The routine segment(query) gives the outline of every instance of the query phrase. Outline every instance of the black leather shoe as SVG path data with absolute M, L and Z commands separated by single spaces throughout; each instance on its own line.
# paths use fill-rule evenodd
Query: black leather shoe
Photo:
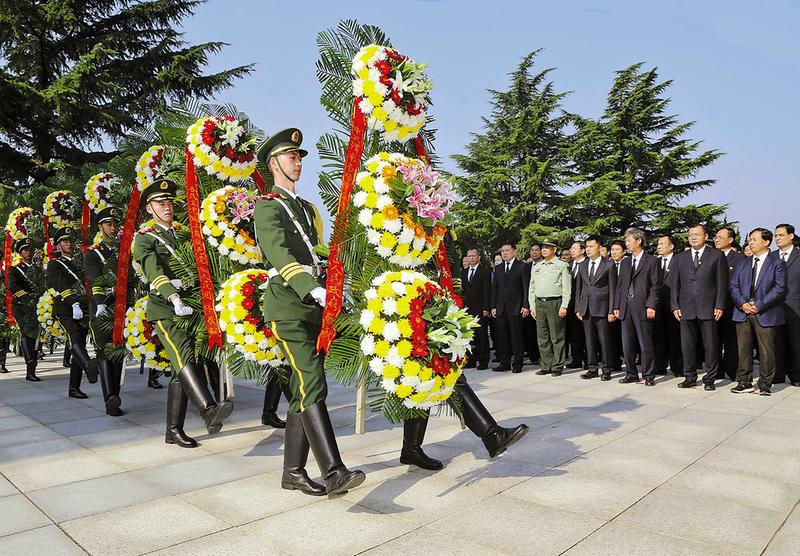
M 68 397 L 70 398 L 81 399 L 85 399 L 89 397 L 78 388 L 76 387 L 70 387 L 68 391 Z
M 310 479 L 305 468 L 309 451 L 309 444 L 303 429 L 300 413 L 288 413 L 287 418 L 284 451 L 284 466 L 281 481 L 281 487 L 286 490 L 298 490 L 305 494 L 313 496 L 322 496 L 326 494 L 326 487 Z
M 106 414 L 110 416 L 120 416 L 124 413 L 120 410 L 121 400 L 119 396 L 119 380 L 116 375 L 114 367 L 109 360 L 104 359 L 99 362 L 100 372 L 99 376 L 102 390 L 105 402 Z
M 197 442 L 186 434 L 183 429 L 187 409 L 188 399 L 179 383 L 170 383 L 168 388 L 167 399 L 167 417 L 165 439 L 165 444 L 174 444 L 182 448 L 194 448 L 198 446 Z
M 704 390 L 707 391 L 715 391 L 716 389 L 716 388 L 714 384 L 704 384 Z
M 42 380 L 37 376 L 34 374 L 27 374 L 26 376 L 26 380 L 28 381 L 37 382 Z
M 510 370 L 510 368 L 508 367 L 502 366 L 501 365 L 494 367 L 492 370 L 495 372 L 505 372 Z
M 581 379 L 585 379 L 587 380 L 597 378 L 599 375 L 598 371 L 594 370 L 591 370 L 581 374 L 580 377 Z
M 477 366 L 476 370 L 487 370 L 488 368 L 488 364 L 482 364 Z
M 284 429 L 286 426 L 286 422 L 284 421 L 275 413 L 269 412 L 271 413 L 262 413 L 261 420 L 262 424 L 277 429 Z
M 491 459 L 503 453 L 508 448 L 523 437 L 529 430 L 528 426 L 523 423 L 514 428 L 507 428 L 497 425 L 486 434 L 483 439 L 484 444 L 488 451 Z
M 678 388 L 694 388 L 697 384 L 696 380 L 692 380 L 688 378 L 687 377 L 684 381 L 678 384 Z
M 423 469 L 432 470 L 439 470 L 443 468 L 442 462 L 426 455 L 421 447 L 424 440 L 424 436 L 428 422 L 428 418 L 413 418 L 404 421 L 404 425 L 403 444 L 400 457 L 400 463 L 408 465 L 415 465 Z
M 655 386 L 655 378 L 651 377 L 646 377 L 644 381 L 644 385 L 650 387 Z
M 272 427 L 277 429 L 281 429 L 285 428 L 286 424 L 283 420 L 278 417 L 277 410 L 281 394 L 281 386 L 277 376 L 271 375 L 266 385 L 261 421 L 263 425 Z
M 609 372 L 603 372 L 601 376 L 601 381 L 610 381 L 611 379 L 611 373 Z
M 147 384 L 147 387 L 153 389 L 163 389 L 163 385 L 158 381 L 158 377 L 157 373 L 156 373 L 151 370 L 150 373 Z
M 638 380 L 638 376 L 628 375 L 626 375 L 626 376 L 620 379 L 619 380 L 620 383 L 626 384 L 633 383 L 637 383 L 639 379 Z
M 512 371 L 512 373 L 520 373 L 522 372 L 522 368 L 514 368 Z
M 796 387 L 800 387 L 800 381 L 791 381 L 791 386 Z
M 9 373 L 9 371 L 4 364 L 1 368 L 0 366 L 0 374 L 4 374 Z

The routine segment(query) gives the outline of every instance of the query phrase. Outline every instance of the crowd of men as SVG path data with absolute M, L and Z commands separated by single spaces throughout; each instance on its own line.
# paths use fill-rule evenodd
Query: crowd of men
M 482 265 L 479 249 L 469 249 L 463 258 L 461 276 L 465 305 L 481 324 L 476 330 L 473 351 L 466 368 L 488 369 L 491 337 L 497 365 L 491 370 L 522 372 L 525 359 L 540 367 L 535 374 L 559 376 L 568 369 L 579 369 L 581 379 L 610 381 L 613 373 L 621 374 L 619 382 L 655 386 L 657 376 L 669 373 L 681 378 L 678 388 L 697 387 L 701 371 L 704 390 L 715 390 L 717 381 L 727 379 L 736 383 L 731 392 L 770 395 L 773 385 L 788 382 L 800 388 L 800 252 L 796 247 L 795 227 L 784 222 L 773 229 L 757 228 L 750 232 L 743 247 L 738 244 L 735 230 L 727 226 L 717 231 L 712 240 L 704 224 L 687 228 L 688 245 L 681 249 L 673 235 L 657 237 L 652 254 L 643 230 L 628 228 L 623 239 L 609 242 L 593 235 L 560 249 L 550 238 L 532 245 L 525 260 L 519 259 L 515 243 L 505 243 L 488 266 Z M 755 386 L 753 380 L 755 358 L 759 362 Z

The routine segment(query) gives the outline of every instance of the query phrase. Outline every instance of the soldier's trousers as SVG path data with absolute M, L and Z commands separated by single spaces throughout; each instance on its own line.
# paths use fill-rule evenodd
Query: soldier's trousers
M 184 330 L 176 326 L 175 322 L 171 319 L 164 319 L 151 322 L 153 330 L 161 342 L 168 355 L 171 367 L 173 371 L 173 380 L 175 380 L 180 372 L 187 364 L 195 362 L 194 351 L 194 343 L 189 337 Z
M 270 327 L 292 371 L 290 378 L 289 385 L 292 395 L 289 406 L 289 411 L 293 413 L 302 412 L 308 407 L 320 401 L 325 401 L 327 394 L 327 385 L 324 370 L 324 355 L 315 353 L 317 338 L 321 329 L 321 325 L 302 321 L 271 321 Z
M 66 317 L 56 317 L 66 335 L 67 348 L 70 350 L 77 345 L 81 347 L 85 350 L 86 346 L 87 326 L 83 323 L 86 321 L 80 321 Z
M 105 347 L 111 340 L 112 331 L 108 331 L 101 330 L 99 326 L 97 326 L 96 320 L 92 319 L 89 325 L 89 331 L 93 342 L 96 348 L 96 355 L 99 361 L 105 359 L 104 353 L 103 352 Z

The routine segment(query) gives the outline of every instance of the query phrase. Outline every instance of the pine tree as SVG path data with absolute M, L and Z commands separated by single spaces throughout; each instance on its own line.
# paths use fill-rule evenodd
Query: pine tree
M 455 209 L 459 221 L 458 234 L 463 247 L 475 245 L 486 252 L 494 250 L 504 241 L 528 241 L 552 234 L 554 230 L 548 223 L 549 208 L 557 204 L 561 196 L 558 187 L 562 179 L 566 161 L 565 154 L 568 138 L 565 131 L 571 119 L 561 109 L 561 102 L 566 93 L 556 93 L 552 82 L 546 81 L 552 68 L 534 72 L 534 62 L 539 51 L 534 51 L 523 58 L 511 76 L 511 85 L 507 91 L 490 90 L 492 106 L 491 116 L 483 119 L 485 131 L 477 134 L 466 148 L 467 154 L 453 157 L 464 175 L 456 178 L 457 190 L 461 199 Z
M 207 99 L 253 69 L 250 64 L 211 74 L 202 73 L 209 56 L 223 49 L 224 43 L 213 42 L 191 45 L 185 43 L 178 29 L 182 20 L 191 15 L 202 0 L 95 0 L 90 2 L 69 0 L 0 0 L 0 91 L 3 101 L 0 111 L 0 156 L 3 160 L 0 181 L 21 185 L 46 179 L 62 168 L 74 173 L 85 163 L 104 163 L 116 153 L 103 151 L 103 143 L 121 138 L 129 131 L 146 125 L 169 100 L 181 101 L 191 97 Z
M 607 98 L 607 107 L 599 121 L 575 116 L 576 126 L 575 139 L 570 150 L 572 176 L 565 183 L 577 189 L 565 198 L 557 210 L 555 222 L 569 238 L 593 233 L 608 237 L 620 237 L 628 227 L 639 227 L 655 235 L 684 232 L 691 223 L 705 223 L 714 228 L 720 225 L 719 217 L 723 216 L 728 205 L 679 205 L 689 194 L 714 184 L 714 178 L 697 179 L 697 174 L 723 154 L 717 150 L 698 151 L 701 143 L 684 137 L 695 122 L 680 123 L 677 116 L 666 113 L 670 100 L 665 94 L 672 81 L 659 81 L 657 67 L 644 72 L 641 62 L 619 71 Z

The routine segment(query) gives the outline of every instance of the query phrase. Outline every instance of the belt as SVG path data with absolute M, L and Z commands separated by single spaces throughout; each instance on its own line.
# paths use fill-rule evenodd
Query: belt
M 280 274 L 277 269 L 273 267 L 267 271 L 269 279 L 271 279 L 281 275 Z M 316 276 L 315 271 L 313 267 L 309 265 L 300 265 L 303 270 L 304 270 L 313 276 Z
M 558 300 L 562 299 L 562 296 L 552 296 L 550 297 L 536 297 L 537 302 L 538 301 L 549 301 Z

